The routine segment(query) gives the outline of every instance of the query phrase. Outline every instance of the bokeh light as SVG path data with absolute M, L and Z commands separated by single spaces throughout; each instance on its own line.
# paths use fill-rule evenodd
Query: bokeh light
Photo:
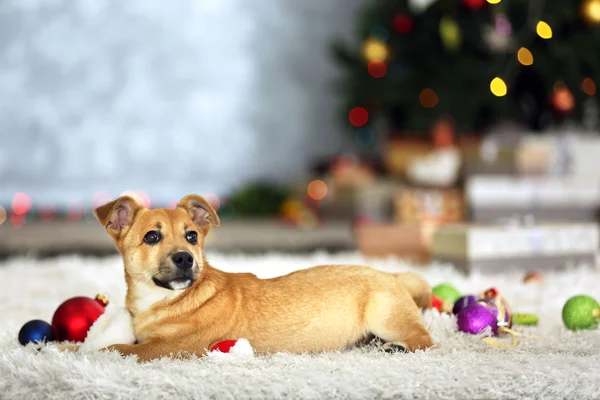
M 368 64 L 368 71 L 371 76 L 375 78 L 381 78 L 386 75 L 387 71 L 387 67 L 385 63 L 380 61 L 370 61 Z
M 113 200 L 111 196 L 107 193 L 103 191 L 99 191 L 94 194 L 92 201 L 93 208 L 95 209 L 103 205 L 108 203 Z
M 493 94 L 498 97 L 506 96 L 507 92 L 507 88 L 506 84 L 501 78 L 497 77 L 496 77 L 491 81 L 490 85 L 490 89 Z
M 38 211 L 39 217 L 43 222 L 49 222 L 53 220 L 56 216 L 56 208 L 51 204 L 41 204 L 39 207 Z
M 366 147 L 370 146 L 374 143 L 375 139 L 375 135 L 373 131 L 370 129 L 366 127 L 362 127 L 362 128 L 357 129 L 355 133 L 355 139 L 358 145 L 362 147 Z
M 327 196 L 328 190 L 327 186 L 325 182 L 321 180 L 314 180 L 309 183 L 307 192 L 309 197 L 315 200 L 323 200 Z
M 509 36 L 512 32 L 512 27 L 510 22 L 506 17 L 502 16 L 498 16 L 495 20 L 495 29 L 498 34 L 502 36 Z
M 136 191 L 136 193 L 141 201 L 141 203 L 144 207 L 149 208 L 151 207 L 151 200 L 149 196 L 149 195 L 142 191 Z
M 367 124 L 369 118 L 368 111 L 363 107 L 355 107 L 350 110 L 349 115 L 349 120 L 351 124 L 357 127 L 359 127 L 363 126 Z
M 486 1 L 490 4 L 498 4 L 502 1 L 500 0 L 488 0 Z
M 11 212 L 10 216 L 10 220 L 13 226 L 13 227 L 18 228 L 22 227 L 25 223 L 28 215 L 24 214 L 18 215 L 13 212 Z
M 31 197 L 27 194 L 22 192 L 18 192 L 13 196 L 12 203 L 12 212 L 16 215 L 22 215 L 26 214 L 30 210 L 32 206 L 32 202 Z
M 518 61 L 523 65 L 528 66 L 532 65 L 534 61 L 532 53 L 526 48 L 525 47 L 521 47 L 518 51 L 517 56 Z
M 86 212 L 85 207 L 81 201 L 73 201 L 68 204 L 67 209 L 67 216 L 69 220 L 74 221 L 78 221 L 84 218 Z
M 139 191 L 126 191 L 121 194 L 121 198 L 123 196 L 128 196 L 133 198 L 142 206 L 148 208 L 150 208 L 151 202 L 150 198 L 145 192 Z
M 581 3 L 582 5 L 582 10 L 584 18 L 589 22 L 595 24 L 600 23 L 600 0 L 585 0 Z
M 414 28 L 414 24 L 413 19 L 409 16 L 401 14 L 399 14 L 394 17 L 394 19 L 393 23 L 395 30 L 402 34 L 406 34 L 410 33 L 413 29 Z
M 419 100 L 422 106 L 426 108 L 431 108 L 435 107 L 438 103 L 438 97 L 436 93 L 431 89 L 427 88 L 422 91 L 421 92 L 419 96 Z
M 388 55 L 388 49 L 385 43 L 373 38 L 370 38 L 365 41 L 363 45 L 363 54 L 365 58 L 369 61 L 378 61 L 383 62 L 387 59 Z
M 549 24 L 543 21 L 539 21 L 536 26 L 536 31 L 539 36 L 544 39 L 550 39 L 552 36 L 552 30 Z
M 4 207 L 0 206 L 0 225 L 1 225 L 6 221 L 7 215 L 6 209 Z
M 220 207 L 221 203 L 219 198 L 216 194 L 212 194 L 211 192 L 211 194 L 207 194 L 203 196 L 213 208 L 216 211 L 218 211 Z
M 555 109 L 560 112 L 566 112 L 570 111 L 574 108 L 575 104 L 575 99 L 571 91 L 561 83 L 556 85 L 554 92 L 552 96 L 552 104 Z
M 321 204 L 321 200 L 317 200 L 312 198 L 308 195 L 306 195 L 303 199 L 302 203 L 306 209 L 310 211 L 315 212 L 320 208 Z
M 582 86 L 584 93 L 590 96 L 594 96 L 595 95 L 597 90 L 595 82 L 590 78 L 588 77 L 584 79 Z
M 387 29 L 380 25 L 376 25 L 372 27 L 370 31 L 370 35 L 374 38 L 380 41 L 385 42 L 389 39 L 389 33 Z

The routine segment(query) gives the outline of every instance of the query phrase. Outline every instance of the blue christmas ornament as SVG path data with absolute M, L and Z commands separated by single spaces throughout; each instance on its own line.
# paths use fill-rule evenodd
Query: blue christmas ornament
M 33 320 L 28 322 L 23 326 L 19 332 L 18 337 L 19 343 L 22 345 L 26 345 L 31 342 L 39 342 L 54 341 L 54 335 L 52 327 L 49 323 L 41 320 Z

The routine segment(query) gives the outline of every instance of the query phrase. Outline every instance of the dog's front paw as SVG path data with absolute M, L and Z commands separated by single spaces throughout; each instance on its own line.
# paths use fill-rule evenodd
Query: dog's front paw
M 405 345 L 403 344 L 391 342 L 386 342 L 381 348 L 387 353 L 407 353 L 407 351 Z
M 63 352 L 75 352 L 79 351 L 80 345 L 66 344 L 63 344 L 54 346 L 52 347 L 56 348 L 58 351 Z

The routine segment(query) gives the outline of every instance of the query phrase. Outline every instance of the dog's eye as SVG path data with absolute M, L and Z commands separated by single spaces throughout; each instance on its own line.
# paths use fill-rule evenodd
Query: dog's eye
M 161 236 L 160 232 L 156 231 L 148 231 L 144 237 L 144 242 L 148 244 L 155 244 L 159 242 L 161 238 Z
M 192 231 L 186 233 L 186 239 L 189 243 L 194 244 L 196 244 L 198 239 L 198 236 L 196 232 Z

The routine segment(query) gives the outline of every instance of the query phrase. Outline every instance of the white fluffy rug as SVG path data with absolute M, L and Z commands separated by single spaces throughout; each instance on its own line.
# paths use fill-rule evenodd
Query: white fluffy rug
M 104 293 L 115 303 L 122 304 L 124 291 L 120 259 L 115 258 L 97 259 L 72 256 L 52 260 L 14 259 L 0 264 L 0 280 L 4 288 L 0 291 L 0 398 L 13 399 L 96 399 L 134 398 L 139 399 L 209 398 L 222 399 L 255 398 L 298 398 L 321 399 L 350 398 L 386 399 L 501 399 L 526 398 L 591 399 L 600 397 L 600 331 L 571 333 L 563 328 L 560 315 L 562 306 L 571 295 L 586 293 L 600 298 L 600 272 L 584 268 L 558 273 L 547 273 L 543 285 L 522 285 L 523 273 L 514 272 L 496 276 L 473 276 L 465 278 L 447 266 L 434 266 L 420 271 L 433 283 L 450 282 L 466 293 L 480 291 L 494 285 L 503 293 L 516 311 L 538 313 L 540 326 L 521 331 L 536 335 L 537 339 L 522 340 L 517 348 L 495 348 L 483 342 L 480 338 L 456 333 L 454 318 L 427 311 L 423 318 L 440 347 L 415 354 L 387 354 L 370 347 L 319 355 L 299 355 L 278 354 L 273 356 L 230 360 L 208 358 L 185 361 L 162 360 L 139 365 L 132 359 L 122 359 L 115 353 L 79 354 L 62 354 L 47 348 L 41 352 L 19 346 L 16 337 L 21 325 L 32 318 L 50 321 L 56 306 L 71 296 Z M 357 254 L 297 256 L 276 255 L 256 256 L 226 256 L 211 254 L 208 258 L 214 266 L 229 271 L 251 271 L 262 277 L 270 277 L 318 264 L 329 263 L 367 263 Z M 394 260 L 368 262 L 374 267 L 394 271 L 405 270 L 410 267 Z

